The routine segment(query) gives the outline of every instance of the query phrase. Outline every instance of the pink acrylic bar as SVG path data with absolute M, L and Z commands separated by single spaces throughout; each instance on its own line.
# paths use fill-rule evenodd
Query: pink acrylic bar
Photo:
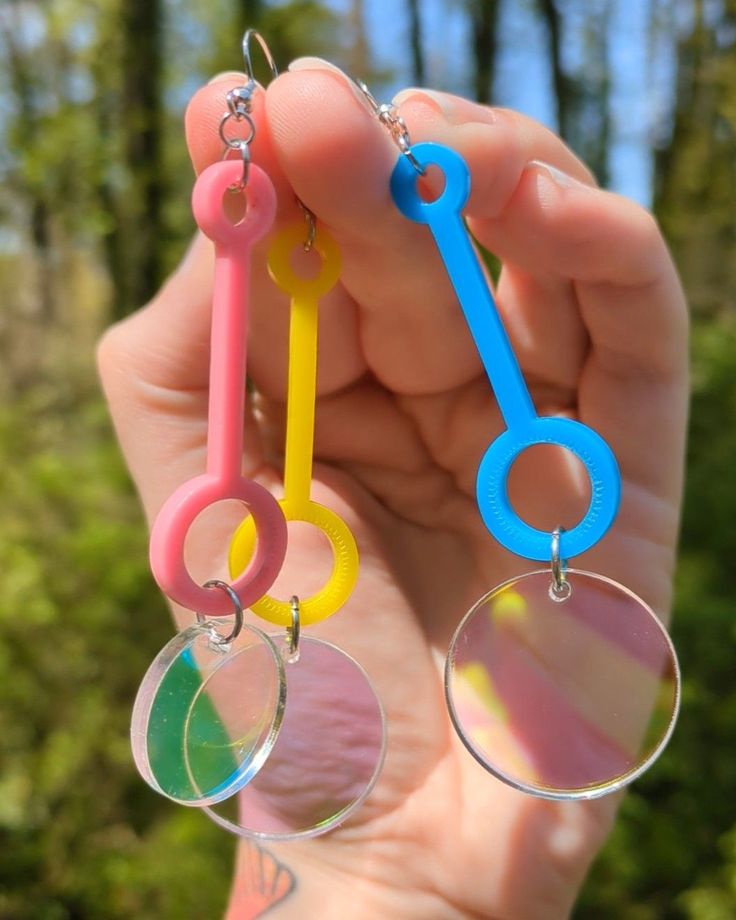
M 276 211 L 276 196 L 268 176 L 255 164 L 250 165 L 246 190 L 247 206 L 243 220 L 235 225 L 223 210 L 223 197 L 242 179 L 242 162 L 234 160 L 214 163 L 200 175 L 194 187 L 192 200 L 194 217 L 202 232 L 215 243 L 215 267 L 211 335 L 207 459 L 206 472 L 181 485 L 167 500 L 156 519 L 151 533 L 150 561 L 153 574 L 162 590 L 173 600 L 191 610 L 214 617 L 233 614 L 232 602 L 224 591 L 197 585 L 187 570 L 184 557 L 185 538 L 194 519 L 211 504 L 225 500 L 241 500 L 253 517 L 257 533 L 256 551 L 249 567 L 231 584 L 245 608 L 267 593 L 282 566 L 286 551 L 287 525 L 278 503 L 264 487 L 242 476 L 243 432 L 246 383 L 246 346 L 248 322 L 250 259 L 252 246 L 270 230 Z

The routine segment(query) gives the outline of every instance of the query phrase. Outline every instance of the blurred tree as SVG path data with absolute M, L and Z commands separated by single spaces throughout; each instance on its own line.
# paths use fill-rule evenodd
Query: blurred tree
M 656 152 L 655 209 L 678 263 L 692 308 L 692 399 L 687 481 L 673 631 L 683 670 L 683 709 L 674 739 L 655 772 L 627 796 L 618 825 L 587 886 L 579 916 L 632 917 L 643 920 L 725 920 L 736 916 L 736 766 L 729 752 L 736 749 L 736 699 L 733 694 L 736 588 L 732 575 L 736 546 L 736 482 L 734 478 L 736 397 L 736 314 L 734 310 L 736 225 L 736 5 L 734 0 L 709 5 L 702 0 L 659 0 L 656 27 L 665 30 L 676 54 L 670 132 Z
M 0 20 L 10 82 L 16 100 L 18 119 L 15 127 L 16 131 L 24 130 L 31 139 L 39 136 L 44 127 L 44 120 L 37 76 L 33 67 L 33 59 L 20 44 L 23 33 L 23 13 L 19 0 L 10 0 L 4 15 Z M 55 291 L 51 241 L 51 210 L 45 182 L 19 169 L 16 175 L 20 181 L 15 189 L 26 199 L 30 235 L 38 267 L 38 303 L 43 320 L 51 320 L 54 315 Z
M 602 185 L 608 182 L 608 157 L 610 142 L 610 83 L 608 47 L 611 6 L 610 0 L 596 0 L 584 4 L 576 0 L 536 0 L 540 18 L 546 33 L 551 76 L 554 93 L 557 126 L 561 135 L 591 168 Z M 573 61 L 565 62 L 563 51 L 566 45 L 577 48 Z
M 191 810 L 175 809 L 149 791 L 133 772 L 126 736 L 131 702 L 144 668 L 171 633 L 164 605 L 146 570 L 145 530 L 94 387 L 91 344 L 104 324 L 143 303 L 192 230 L 187 200 L 192 178 L 182 137 L 181 108 L 194 88 L 215 71 L 241 68 L 240 37 L 246 25 L 262 28 L 281 67 L 299 53 L 317 53 L 371 79 L 370 43 L 364 27 L 365 2 L 351 2 L 351 16 L 317 0 L 62 0 L 5 0 L 0 5 L 0 118 L 8 143 L 0 152 L 0 339 L 4 355 L 0 371 L 0 561 L 5 578 L 0 603 L 0 918 L 176 918 L 219 914 L 233 842 Z M 656 160 L 656 211 L 679 261 L 694 309 L 692 435 L 674 630 L 684 671 L 683 714 L 672 744 L 655 770 L 625 798 L 621 820 L 587 884 L 576 914 L 603 920 L 724 920 L 736 916 L 736 700 L 732 692 L 736 635 L 733 560 L 736 556 L 736 373 L 735 253 L 736 233 L 736 0 L 647 0 L 664 47 L 673 49 L 671 131 L 662 137 Z M 613 0 L 535 0 L 527 4 L 547 36 L 550 74 L 561 131 L 605 182 L 611 135 L 609 96 Z M 498 0 L 462 0 L 473 80 L 479 99 L 489 99 L 502 43 Z M 409 59 L 415 83 L 424 80 L 430 36 L 421 41 L 425 5 L 407 0 Z
M 118 318 L 150 300 L 162 281 L 161 241 L 163 237 L 163 203 L 167 182 L 166 172 L 163 168 L 162 136 L 163 48 L 164 11 L 162 0 L 121 0 L 119 7 L 121 54 L 120 76 L 122 87 L 119 116 L 126 181 L 117 209 L 126 244 L 120 272 L 112 279 L 115 298 L 114 315 Z
M 557 124 L 562 135 L 567 136 L 569 132 L 568 120 L 569 122 L 573 92 L 570 82 L 563 68 L 562 59 L 562 18 L 555 0 L 537 0 L 539 11 L 547 32 L 548 50 L 553 82 Z
M 258 28 L 265 6 L 264 0 L 237 0 L 235 5 L 236 11 L 236 34 L 243 35 L 248 28 Z
M 417 86 L 424 86 L 426 71 L 422 39 L 422 19 L 420 9 L 419 0 L 407 0 L 407 10 L 409 22 L 409 38 L 412 66 L 412 83 Z
M 227 32 L 226 68 L 240 67 L 240 37 L 227 17 L 191 0 L 159 0 L 152 4 L 122 0 L 9 1 L 0 5 L 0 119 L 10 144 L 0 151 L 0 338 L 2 345 L 0 420 L 0 559 L 8 574 L 0 609 L 0 918 L 176 919 L 219 915 L 226 897 L 234 843 L 198 813 L 170 808 L 140 781 L 131 762 L 127 728 L 136 687 L 148 663 L 171 634 L 169 615 L 148 573 L 145 526 L 119 457 L 93 375 L 93 342 L 106 323 L 140 305 L 150 294 L 171 250 L 179 250 L 192 225 L 187 206 L 192 179 L 181 130 L 181 108 L 189 92 L 209 73 L 196 68 L 211 55 L 215 36 Z M 284 58 L 335 40 L 339 19 L 313 0 L 268 7 Z M 40 268 L 48 258 L 48 279 Z
M 736 283 L 736 223 L 733 206 L 736 192 L 736 3 L 732 0 L 706 7 L 704 0 L 691 0 L 689 26 L 680 33 L 677 49 L 677 83 L 675 89 L 672 140 L 657 153 L 656 208 L 688 284 L 694 308 L 713 315 L 732 305 Z M 677 7 L 681 22 L 683 8 Z
M 495 71 L 500 5 L 496 0 L 466 0 L 466 7 L 470 25 L 473 68 L 473 95 L 478 102 L 489 104 L 493 95 L 493 78 Z
M 350 0 L 347 17 L 347 21 L 349 33 L 349 43 L 346 53 L 347 72 L 354 75 L 368 75 L 370 71 L 371 55 L 365 25 L 365 13 L 363 0 Z M 370 79 L 365 76 L 362 79 Z

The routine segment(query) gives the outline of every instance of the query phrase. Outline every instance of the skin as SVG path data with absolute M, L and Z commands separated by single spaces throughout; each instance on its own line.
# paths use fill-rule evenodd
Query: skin
M 502 427 L 494 399 L 429 232 L 402 217 L 391 202 L 387 183 L 398 153 L 389 136 L 340 73 L 318 61 L 305 59 L 256 98 L 253 158 L 272 177 L 279 199 L 278 228 L 301 218 L 295 192 L 336 238 L 344 262 L 340 284 L 320 305 L 320 355 L 313 497 L 342 515 L 357 537 L 362 571 L 354 594 L 339 615 L 311 629 L 353 654 L 369 672 L 386 709 L 390 741 L 384 773 L 367 803 L 346 825 L 321 838 L 266 848 L 241 842 L 228 916 L 395 918 L 556 918 L 568 915 L 587 869 L 611 827 L 616 799 L 557 804 L 528 797 L 491 778 L 467 753 L 451 728 L 442 693 L 442 662 L 452 630 L 470 605 L 496 583 L 536 567 L 496 546 L 479 519 L 474 499 L 475 472 L 482 453 Z M 460 151 L 471 169 L 472 191 L 465 216 L 475 237 L 503 262 L 496 297 L 539 414 L 577 417 L 601 433 L 617 454 L 623 477 L 622 505 L 616 524 L 603 541 L 573 564 L 622 581 L 664 617 L 668 616 L 681 501 L 687 398 L 687 315 L 683 294 L 664 241 L 651 214 L 629 201 L 597 188 L 589 171 L 553 133 L 521 115 L 437 93 L 410 89 L 398 99 L 413 142 L 432 139 Z M 149 305 L 105 334 L 99 348 L 100 371 L 117 432 L 149 521 L 176 486 L 204 469 L 212 254 L 209 242 L 197 238 L 181 266 Z M 255 254 L 248 366 L 254 389 L 246 429 L 244 472 L 280 496 L 289 303 L 267 278 L 264 242 Z M 536 448 L 519 459 L 511 476 L 510 495 L 521 516 L 537 527 L 573 526 L 588 507 L 588 479 L 575 462 L 555 448 Z M 198 91 L 186 112 L 187 141 L 196 172 L 222 156 L 217 126 L 227 91 L 243 79 L 229 74 Z M 281 597 L 316 590 L 328 570 L 323 546 L 304 525 L 292 530 L 287 563 L 272 592 Z M 202 520 L 191 535 L 190 571 L 200 579 L 222 576 L 229 535 L 242 514 L 227 508 Z M 252 866 L 266 857 L 283 874 L 266 899 Z M 174 610 L 180 623 L 191 623 L 191 612 Z

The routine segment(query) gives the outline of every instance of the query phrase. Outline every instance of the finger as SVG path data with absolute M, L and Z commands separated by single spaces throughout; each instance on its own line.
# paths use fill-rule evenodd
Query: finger
M 209 347 L 212 304 L 213 246 L 199 234 L 182 264 L 151 303 L 109 330 L 99 346 L 98 357 L 100 373 L 120 442 L 149 520 L 155 517 L 164 502 L 176 487 L 205 469 L 208 408 Z M 281 372 L 273 388 L 283 393 L 286 377 L 288 302 L 266 277 L 263 254 L 255 253 L 251 263 L 251 275 L 259 281 L 251 286 L 250 304 L 268 307 L 281 324 L 276 330 L 269 329 L 270 348 L 255 351 L 251 342 L 250 365 L 256 353 L 271 370 L 281 360 Z M 242 518 L 242 509 L 217 507 L 215 515 L 196 525 L 186 554 L 196 565 L 205 560 L 206 570 L 191 573 L 199 581 L 223 572 L 224 557 L 233 524 Z M 276 489 L 278 477 L 265 462 L 262 442 L 251 411 L 246 412 L 244 474 Z M 212 155 L 219 145 L 211 144 L 207 130 L 198 131 L 190 116 L 190 133 L 194 138 L 194 161 L 202 168 L 205 156 Z M 334 380 L 357 373 L 346 369 L 351 352 L 343 337 L 339 351 L 329 366 Z M 218 116 L 224 108 L 224 93 L 214 84 L 203 93 L 215 106 L 213 93 L 216 89 Z M 287 192 L 276 167 L 270 167 L 282 194 L 295 209 L 291 193 Z M 263 129 L 260 155 L 269 160 Z M 223 549 L 218 560 L 212 556 L 216 545 Z M 258 326 L 258 311 L 250 310 L 252 314 Z M 208 125 L 217 137 L 217 124 Z
M 452 94 L 420 88 L 407 88 L 398 93 L 393 100 L 407 124 L 412 144 L 424 141 L 446 142 L 436 132 L 443 132 L 443 126 L 459 128 L 467 137 L 464 143 L 470 153 L 473 147 L 473 136 L 487 134 L 486 127 L 496 127 L 497 143 L 503 141 L 508 156 L 494 158 L 473 173 L 473 188 L 489 209 L 497 206 L 518 183 L 521 174 L 527 163 L 534 159 L 551 163 L 579 181 L 594 186 L 597 182 L 590 170 L 556 134 L 538 122 L 519 112 L 499 107 L 489 107 Z
M 662 513 L 671 517 L 662 528 L 661 515 L 652 515 L 652 529 L 671 534 L 678 524 L 671 513 L 681 489 L 687 371 L 687 318 L 683 294 L 667 248 L 650 214 L 631 201 L 594 188 L 564 148 L 555 151 L 544 131 L 534 147 L 526 146 L 498 162 L 498 119 L 470 123 L 460 120 L 472 113 L 473 104 L 461 103 L 457 109 L 443 105 L 443 118 L 437 118 L 435 99 L 409 97 L 401 106 L 413 139 L 427 135 L 458 150 L 471 168 L 472 188 L 467 208 L 470 225 L 479 241 L 503 260 L 504 268 L 498 285 L 498 302 L 513 345 L 528 376 L 559 385 L 551 400 L 569 406 L 611 441 L 623 468 L 637 483 L 671 500 Z M 578 397 L 575 405 L 559 400 L 566 390 Z M 514 115 L 500 113 L 501 120 Z
M 687 393 L 687 313 L 683 294 L 667 248 L 651 216 L 633 202 L 562 177 L 547 168 L 534 165 L 526 170 L 514 194 L 499 217 L 473 219 L 472 226 L 479 239 L 520 271 L 531 273 L 569 297 L 572 291 L 592 348 L 581 367 L 577 409 L 579 416 L 609 439 L 625 472 L 655 494 L 672 497 L 680 494 Z M 535 306 L 539 313 L 550 311 L 549 301 Z M 564 346 L 558 340 L 554 345 L 559 353 Z
M 406 394 L 434 392 L 464 383 L 480 372 L 478 357 L 438 254 L 426 229 L 408 222 L 391 203 L 388 182 L 398 154 L 388 135 L 376 121 L 348 79 L 336 69 L 308 69 L 319 66 L 310 59 L 295 65 L 268 88 L 267 101 L 269 124 L 280 163 L 299 196 L 333 227 L 343 249 L 343 282 L 361 308 L 361 340 L 370 369 L 387 386 Z M 494 177 L 509 157 L 519 162 L 518 173 L 529 157 L 538 153 L 568 164 L 572 155 L 559 141 L 541 128 L 535 133 L 530 123 L 499 113 L 495 156 L 487 169 Z M 430 111 L 438 123 L 446 120 L 434 105 Z
M 493 109 L 447 94 L 424 90 L 406 90 L 396 97 L 414 143 L 430 140 L 456 149 L 465 159 L 471 175 L 471 188 L 467 213 L 499 214 L 512 197 L 530 164 L 537 161 L 549 163 L 548 168 L 591 187 L 596 184 L 588 169 L 556 135 L 527 117 L 504 109 Z M 550 277 L 537 271 L 532 259 L 522 266 L 509 260 L 506 253 L 492 248 L 482 240 L 504 263 L 498 284 L 496 300 L 507 331 L 522 368 L 532 387 L 538 382 L 546 392 L 551 386 L 556 389 L 554 402 L 568 408 L 574 408 L 574 393 L 588 346 L 587 332 L 581 320 L 574 289 L 569 280 L 557 275 Z
M 254 248 L 251 277 L 252 292 L 249 337 L 249 374 L 257 389 L 271 398 L 283 401 L 286 389 L 288 350 L 289 303 L 287 295 L 275 286 L 267 271 L 266 262 L 269 249 L 280 229 L 295 222 L 303 222 L 306 240 L 307 226 L 292 189 L 276 158 L 264 111 L 264 92 L 256 92 L 253 97 L 252 117 L 257 129 L 251 148 L 252 160 L 268 173 L 277 193 L 278 209 L 274 231 Z M 319 333 L 321 358 L 318 376 L 318 393 L 331 393 L 351 384 L 362 376 L 365 370 L 357 329 L 357 311 L 351 298 L 339 284 L 320 301 Z M 219 134 L 220 120 L 227 109 L 226 96 L 230 90 L 243 84 L 245 77 L 234 72 L 203 87 L 191 99 L 185 117 L 186 136 L 192 162 L 197 173 L 222 158 L 223 145 Z M 227 127 L 227 137 L 243 136 L 244 131 L 232 120 Z M 296 270 L 310 275 L 310 258 L 301 253 L 302 258 Z
M 154 518 L 164 501 L 178 485 L 203 471 L 206 463 L 209 319 L 211 296 L 212 252 L 209 242 L 199 235 L 180 266 L 151 304 L 107 330 L 98 347 L 98 368 L 119 442 L 149 520 Z M 246 424 L 244 468 L 246 475 L 255 478 L 263 469 L 263 453 L 257 428 L 249 412 Z
M 618 195 L 589 187 L 542 163 L 530 163 L 500 213 L 490 215 L 482 200 L 470 201 L 468 211 L 475 235 L 509 265 L 553 285 L 573 285 L 593 346 L 628 364 L 667 374 L 681 368 L 687 319 L 682 290 L 664 240 L 651 214 L 636 204 Z M 611 309 L 614 297 L 619 300 L 616 310 Z
M 443 119 L 437 119 L 437 101 L 445 95 L 423 91 L 419 95 L 405 96 L 402 112 L 416 140 L 429 136 L 458 150 L 469 165 L 473 184 L 467 210 L 475 236 L 514 271 L 513 286 L 532 285 L 549 297 L 565 293 L 566 299 L 606 295 L 605 287 L 626 289 L 626 304 L 614 312 L 605 308 L 594 315 L 584 306 L 586 329 L 600 349 L 614 348 L 623 360 L 643 362 L 651 369 L 652 359 L 665 372 L 682 365 L 686 313 L 680 284 L 665 244 L 651 215 L 638 205 L 622 197 L 592 187 L 590 175 L 569 150 L 541 127 L 533 143 L 529 139 L 534 127 L 515 113 L 493 110 L 484 121 L 466 122 L 479 107 L 464 100 L 443 103 Z M 521 148 L 497 162 L 498 140 L 495 129 L 506 118 L 518 126 L 515 136 Z M 663 338 L 653 356 L 651 347 L 657 331 L 672 328 L 681 334 Z M 633 317 L 648 324 L 637 336 L 630 335 Z M 638 294 L 643 291 L 650 306 L 643 316 Z M 650 298 L 652 286 L 658 289 L 658 297 Z M 516 296 L 516 300 L 528 302 L 534 298 Z
M 400 393 L 437 392 L 476 376 L 481 366 L 460 312 L 451 308 L 452 289 L 436 252 L 419 228 L 406 221 L 397 211 L 389 195 L 389 177 L 398 153 L 387 134 L 369 111 L 351 82 L 340 70 L 313 58 L 292 63 L 289 70 L 270 86 L 267 101 L 269 124 L 280 162 L 300 198 L 333 228 L 343 255 L 342 282 L 360 306 L 360 337 L 367 364 L 377 379 L 387 387 Z

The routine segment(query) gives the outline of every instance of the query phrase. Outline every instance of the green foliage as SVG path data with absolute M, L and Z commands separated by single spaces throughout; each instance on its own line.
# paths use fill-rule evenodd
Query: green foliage
M 0 916 L 11 918 L 174 918 L 212 915 L 221 908 L 228 887 L 232 842 L 201 814 L 171 807 L 143 784 L 132 766 L 128 738 L 129 714 L 136 686 L 152 657 L 170 635 L 169 616 L 147 570 L 145 526 L 129 486 L 99 398 L 91 389 L 60 394 L 57 387 L 40 387 L 0 414 L 0 467 L 4 471 L 0 525 L 0 567 L 4 573 L 0 607 L 0 668 L 3 690 L 0 712 Z
M 693 310 L 692 353 L 692 399 L 685 502 L 673 630 L 683 673 L 682 711 L 676 733 L 656 772 L 642 780 L 624 802 L 621 818 L 585 889 L 580 916 L 713 920 L 736 917 L 736 762 L 729 752 L 736 750 L 736 697 L 733 692 L 736 643 L 736 585 L 733 574 L 736 551 L 736 425 L 736 373 L 736 318 L 732 303 L 736 200 L 733 167 L 736 150 L 734 39 L 735 8 L 726 4 L 720 21 L 708 25 L 695 14 L 691 31 L 680 41 L 679 85 L 671 144 L 660 154 L 657 212 L 677 258 Z
M 160 210 L 152 217 L 141 204 L 141 191 L 153 165 L 135 154 L 141 114 L 124 99 L 123 50 L 136 52 L 135 34 L 121 35 L 125 0 L 6 0 L 0 7 L 0 112 L 8 149 L 0 151 L 0 337 L 5 355 L 0 376 L 0 571 L 0 919 L 213 917 L 221 913 L 230 877 L 233 841 L 194 810 L 173 807 L 146 787 L 134 771 L 128 743 L 129 714 L 141 674 L 171 633 L 168 613 L 148 573 L 145 528 L 89 368 L 92 341 L 110 317 L 136 308 L 153 284 L 138 285 L 147 248 L 154 244 L 153 273 L 169 270 L 193 228 L 187 204 L 192 172 L 182 140 L 181 113 L 187 98 L 212 73 L 241 67 L 237 38 L 247 24 L 263 29 L 281 66 L 300 53 L 322 54 L 351 69 L 364 69 L 368 44 L 357 25 L 317 0 L 162 0 L 163 26 L 145 52 L 161 70 L 161 86 L 143 108 L 158 113 L 153 148 L 161 162 Z M 736 7 L 732 0 L 710 5 L 688 0 L 680 36 L 672 134 L 657 157 L 657 213 L 678 259 L 694 309 L 693 400 L 682 545 L 673 630 L 684 673 L 683 709 L 677 732 L 655 771 L 636 784 L 622 804 L 621 819 L 586 884 L 576 916 L 606 920 L 724 920 L 736 916 L 736 702 L 734 695 L 736 514 L 736 315 L 733 309 L 736 257 Z M 568 18 L 589 37 L 578 72 L 556 72 L 559 116 L 573 144 L 592 155 L 603 172 L 609 131 L 606 3 L 558 2 L 529 5 L 547 12 L 546 29 L 564 40 Z M 136 248 L 146 221 L 149 245 Z M 675 6 L 674 0 L 656 0 L 658 11 Z

